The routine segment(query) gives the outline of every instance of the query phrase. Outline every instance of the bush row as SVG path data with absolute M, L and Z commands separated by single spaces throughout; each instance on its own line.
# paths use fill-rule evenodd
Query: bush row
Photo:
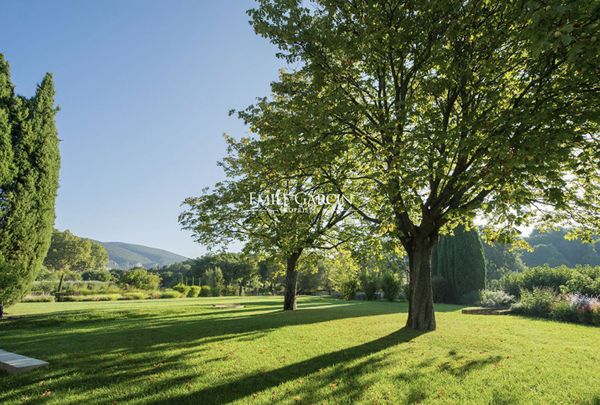
M 555 293 L 570 294 L 581 294 L 589 296 L 600 296 L 600 266 L 592 266 L 586 265 L 573 268 L 563 266 L 552 268 L 545 266 L 529 268 L 522 272 L 518 273 L 510 273 L 495 282 L 492 287 L 502 290 L 516 297 L 520 297 L 521 291 L 532 291 L 536 288 L 545 288 L 553 290 Z
M 582 294 L 556 294 L 554 290 L 550 288 L 536 288 L 531 291 L 525 290 L 521 291 L 521 301 L 510 308 L 514 313 L 532 316 L 548 318 L 555 320 L 567 322 L 574 322 L 593 325 L 600 326 L 600 299 L 596 297 L 592 297 Z

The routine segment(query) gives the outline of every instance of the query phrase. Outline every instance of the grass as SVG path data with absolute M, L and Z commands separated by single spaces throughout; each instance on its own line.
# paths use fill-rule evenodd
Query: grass
M 0 404 L 11 404 L 24 402 L 66 404 L 87 403 L 151 403 L 202 404 L 235 402 L 242 403 L 339 403 L 524 404 L 600 404 L 600 328 L 509 316 L 462 315 L 458 306 L 437 306 L 438 331 L 423 334 L 403 329 L 406 316 L 406 304 L 379 302 L 346 302 L 332 299 L 303 297 L 296 313 L 280 312 L 281 297 L 232 297 L 143 301 L 34 303 L 20 304 L 8 309 L 17 318 L 0 322 L 0 348 L 49 361 L 50 367 L 19 375 L 0 374 Z M 212 303 L 244 303 L 244 309 L 213 309 Z

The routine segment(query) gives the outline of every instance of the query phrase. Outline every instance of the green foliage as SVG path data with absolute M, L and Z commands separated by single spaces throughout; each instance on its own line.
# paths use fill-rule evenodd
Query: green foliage
M 81 272 L 86 271 L 92 271 L 105 270 L 108 264 L 109 258 L 108 253 L 104 247 L 99 243 L 88 239 L 79 237 L 73 234 L 68 230 L 62 231 L 54 230 L 51 241 L 50 247 L 43 264 L 48 268 L 56 271 L 69 270 Z
M 199 296 L 202 297 L 207 297 L 212 296 L 211 289 L 211 287 L 207 285 L 203 285 L 200 287 L 200 291 Z
M 483 245 L 485 261 L 486 261 L 486 278 L 488 283 L 492 280 L 496 280 L 509 273 L 516 272 L 520 272 L 525 270 L 525 266 L 522 261 L 520 255 L 516 252 L 511 250 L 511 245 L 494 242 L 488 243 L 484 242 Z
M 409 253 L 411 278 L 424 280 L 422 289 L 411 294 L 411 308 L 425 308 L 426 313 L 411 313 L 408 325 L 419 330 L 436 328 L 430 299 L 428 255 L 439 234 L 479 215 L 486 219 L 488 234 L 499 240 L 516 236 L 518 226 L 539 223 L 576 222 L 583 234 L 600 229 L 600 162 L 597 106 L 600 102 L 596 67 L 600 62 L 595 41 L 599 18 L 595 1 L 553 2 L 553 6 L 541 7 L 534 2 L 498 2 L 398 1 L 393 6 L 376 1 L 316 1 L 259 0 L 257 7 L 249 11 L 254 30 L 278 48 L 278 56 L 295 66 L 294 72 L 281 74 L 280 80 L 272 85 L 272 95 L 248 109 L 248 115 L 300 105 L 302 110 L 286 108 L 293 119 L 278 136 L 280 149 L 288 151 L 294 137 L 312 148 L 303 148 L 301 157 L 322 155 L 323 151 L 335 158 L 340 149 L 352 158 L 348 184 L 335 182 L 344 195 L 352 195 L 358 190 L 369 199 L 358 213 L 381 234 L 395 238 Z M 475 277 L 477 287 L 465 285 L 451 297 L 454 302 L 482 287 L 480 277 Z M 445 276 L 452 288 L 458 287 L 455 278 Z M 279 128 L 274 115 L 266 123 Z
M 138 289 L 150 291 L 159 289 L 160 283 L 160 276 L 149 272 L 143 268 L 134 268 L 124 273 L 120 279 L 120 283 L 127 286 Z
M 179 292 L 183 297 L 187 296 L 188 292 L 189 292 L 191 287 L 181 283 L 176 285 L 172 288 L 172 289 Z
M 556 230 L 551 230 L 544 232 L 534 229 L 526 241 L 532 247 L 533 251 L 523 253 L 522 258 L 525 264 L 530 267 L 546 265 L 553 267 L 564 265 L 568 267 L 574 267 L 578 265 L 585 265 L 600 266 L 600 241 L 596 235 L 596 243 L 585 243 L 576 239 L 567 239 L 569 230 L 564 228 Z
M 329 278 L 332 285 L 335 290 L 340 292 L 345 299 L 349 300 L 354 298 L 360 287 L 359 271 L 360 270 L 358 265 L 352 256 L 348 251 L 342 250 L 337 252 L 329 262 L 330 271 L 329 272 Z
M 550 318 L 557 321 L 566 322 L 571 322 L 575 323 L 579 321 L 576 312 L 569 301 L 565 299 L 557 299 L 552 305 L 550 314 Z
M 217 297 L 223 295 L 224 289 L 224 280 L 222 272 L 219 267 L 215 267 L 215 268 L 207 270 L 202 281 L 204 285 L 208 285 L 210 287 L 211 295 Z
M 126 293 L 122 293 L 120 298 L 118 299 L 121 300 L 138 300 L 147 299 L 149 298 L 149 294 L 145 292 L 124 292 Z
M 571 274 L 570 279 L 559 288 L 562 293 L 577 293 L 589 296 L 596 296 L 600 297 L 600 266 L 577 266 Z
M 540 288 L 536 287 L 531 290 L 521 290 L 521 298 L 519 303 L 512 306 L 513 312 L 526 315 L 544 317 L 548 317 L 552 310 L 553 306 L 557 299 L 557 296 L 554 290 L 550 288 Z
M 187 293 L 187 297 L 189 297 L 194 298 L 199 296 L 200 294 L 201 288 L 202 287 L 193 285 L 193 287 L 192 285 Z
M 364 269 L 360 273 L 359 277 L 360 283 L 360 287 L 365 294 L 367 300 L 371 300 L 375 299 L 375 295 L 380 287 L 380 278 L 378 273 Z
M 561 286 L 565 286 L 580 270 L 579 268 L 575 269 L 568 268 L 564 266 L 553 268 L 546 266 L 528 268 L 528 269 L 521 273 L 510 273 L 504 276 L 499 280 L 498 285 L 501 289 L 514 296 L 519 297 L 521 290 L 527 290 L 531 291 L 535 288 L 549 288 L 557 293 L 561 291 Z M 575 291 L 567 291 L 570 292 L 577 292 Z
M 345 300 L 350 300 L 354 299 L 359 289 L 359 281 L 356 279 L 346 279 L 341 281 L 337 288 L 340 292 L 342 296 Z
M 0 302 L 9 305 L 23 297 L 30 288 L 41 266 L 48 249 L 54 221 L 54 210 L 57 191 L 60 161 L 57 131 L 55 125 L 54 86 L 52 76 L 48 73 L 37 87 L 34 97 L 30 98 L 16 96 L 10 78 L 9 65 L 0 53 L 0 272 Z
M 476 296 L 480 290 L 485 288 L 486 266 L 482 243 L 475 229 L 467 231 L 463 226 L 458 226 L 453 236 L 442 236 L 433 251 L 432 270 L 433 277 L 438 279 L 433 283 L 434 289 L 434 298 L 437 302 L 456 303 L 466 303 Z
M 173 290 L 165 290 L 160 292 L 160 298 L 162 299 L 179 298 L 181 297 L 181 293 L 177 291 Z
M 381 278 L 381 287 L 384 293 L 384 297 L 389 301 L 394 301 L 399 296 L 401 289 L 401 278 L 398 274 L 388 270 L 384 272 Z
M 103 270 L 89 270 L 81 273 L 81 276 L 82 280 L 87 281 L 95 280 L 96 281 L 103 281 L 107 282 L 113 280 L 113 276 L 109 271 Z

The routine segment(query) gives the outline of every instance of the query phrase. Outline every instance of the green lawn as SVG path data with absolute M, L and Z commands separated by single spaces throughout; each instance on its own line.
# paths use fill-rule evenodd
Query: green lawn
M 422 334 L 402 329 L 406 316 L 406 304 L 379 302 L 369 303 L 305 297 L 300 300 L 300 309 L 293 313 L 281 312 L 281 297 L 228 298 L 82 303 L 43 303 L 21 304 L 8 309 L 10 313 L 24 315 L 20 319 L 0 321 L 0 348 L 49 361 L 50 367 L 19 375 L 0 374 L 0 403 L 151 403 L 202 404 L 231 402 L 248 403 L 397 403 L 600 404 L 600 328 L 507 316 L 462 315 L 458 306 L 437 306 L 438 331 Z M 247 306 L 243 309 L 213 309 L 214 302 L 241 302 Z

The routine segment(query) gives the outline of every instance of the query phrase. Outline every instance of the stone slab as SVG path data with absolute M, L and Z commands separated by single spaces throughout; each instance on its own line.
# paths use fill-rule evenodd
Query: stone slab
M 11 374 L 29 371 L 40 367 L 48 365 L 48 362 L 9 352 L 0 349 L 0 369 L 4 370 Z

